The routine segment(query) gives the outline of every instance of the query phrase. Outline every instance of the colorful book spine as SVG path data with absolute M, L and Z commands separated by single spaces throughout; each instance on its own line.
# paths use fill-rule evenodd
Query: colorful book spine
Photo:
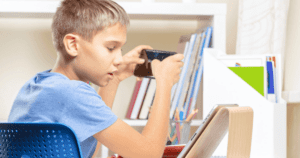
M 139 90 L 135 103 L 133 108 L 132 113 L 130 117 L 130 119 L 137 119 L 139 112 L 140 109 L 142 105 L 144 98 L 144 97 L 146 93 L 147 88 L 150 80 L 150 78 L 143 78 L 140 89 Z
M 151 108 L 153 105 L 155 97 L 155 93 L 152 100 L 152 101 L 150 105 L 147 117 L 148 120 L 149 117 L 151 112 Z
M 185 81 L 184 81 L 182 90 L 179 101 L 178 105 L 178 109 L 183 109 L 185 101 L 186 101 L 190 85 L 191 85 L 192 78 L 191 78 L 193 74 L 192 74 L 195 67 L 198 53 L 198 49 L 200 45 L 201 39 L 201 33 L 197 34 L 196 35 L 196 40 L 192 50 L 191 50 L 192 52 L 186 74 Z
M 274 73 L 274 64 L 271 58 L 272 57 L 266 57 L 267 59 L 266 64 L 267 62 L 267 84 L 268 82 L 267 87 L 267 99 L 272 102 L 275 103 L 276 103 L 275 89 L 275 85 L 274 78 L 275 80 Z
M 143 106 L 142 106 L 140 114 L 138 118 L 141 119 L 147 119 L 148 114 L 149 110 L 150 106 L 151 108 L 152 101 L 154 97 L 156 88 L 156 83 L 155 79 L 151 79 L 150 83 L 148 87 L 148 88 L 143 104 Z
M 186 101 L 183 108 L 184 108 L 184 118 L 185 118 L 189 115 L 187 115 L 189 110 L 192 98 L 193 93 L 195 88 L 196 78 L 198 71 L 197 71 L 199 67 L 200 63 L 201 56 L 201 52 L 203 49 L 203 47 L 205 39 L 205 32 L 202 32 L 201 35 L 202 38 L 201 39 L 200 45 L 198 50 L 197 57 L 194 70 L 193 70 L 191 79 L 191 84 L 189 89 Z
M 126 118 L 129 119 L 130 119 L 131 114 L 136 100 L 138 94 L 142 81 L 137 81 L 135 87 L 134 91 L 132 95 L 130 103 L 127 111 Z
M 186 112 L 185 110 L 185 117 L 192 112 L 193 109 L 195 109 L 198 93 L 200 88 L 200 84 L 202 79 L 203 71 L 203 52 L 204 48 L 208 48 L 209 47 L 212 35 L 212 27 L 208 27 L 205 32 L 205 40 L 203 41 L 204 43 L 201 49 L 199 65 L 198 69 L 196 73 L 197 73 L 196 79 L 194 87 L 195 87 L 195 89 L 192 93 L 191 97 L 188 101 L 192 102 L 186 105 L 188 105 L 187 110 Z
M 175 51 L 179 54 L 183 54 L 186 55 L 186 53 L 188 49 L 189 43 L 191 36 L 191 34 L 187 35 L 182 35 L 179 40 L 177 47 L 177 51 Z M 178 82 L 174 85 L 173 86 L 171 92 L 171 104 L 174 98 L 178 83 Z M 184 61 L 183 59 L 182 61 Z
M 274 65 L 273 69 L 274 75 L 274 83 L 275 95 L 275 99 L 276 103 L 279 103 L 279 98 L 280 98 L 278 90 L 278 86 L 277 86 L 278 84 L 278 80 L 277 75 L 278 77 L 277 72 L 276 62 L 276 58 L 274 55 L 272 58 L 272 61 Z
M 189 48 L 187 52 L 187 54 L 184 58 L 184 64 L 181 72 L 180 77 L 176 91 L 176 93 L 173 100 L 170 112 L 170 119 L 172 119 L 176 108 L 178 105 L 183 86 L 186 76 L 187 71 L 189 64 L 189 63 L 192 53 L 193 48 L 196 40 L 196 35 L 198 34 L 194 34 L 191 36 Z
M 172 97 L 171 95 L 171 107 L 170 114 L 172 113 L 171 110 L 172 112 L 173 110 L 173 114 L 176 107 L 173 107 L 177 104 L 173 104 L 174 102 L 175 96 L 177 93 L 176 94 L 177 88 L 179 83 L 177 82 L 173 87 L 171 93 Z M 186 56 L 188 51 L 189 46 L 189 42 L 186 42 L 184 51 L 183 55 L 184 53 L 184 56 Z M 183 63 L 185 59 L 183 59 L 182 61 Z M 181 70 L 182 72 L 182 67 Z

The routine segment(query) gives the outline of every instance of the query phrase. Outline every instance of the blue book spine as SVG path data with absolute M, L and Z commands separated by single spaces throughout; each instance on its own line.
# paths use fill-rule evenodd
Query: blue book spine
M 273 94 L 275 93 L 274 88 L 274 75 L 273 70 L 272 63 L 271 61 L 267 61 L 267 71 L 268 87 L 268 94 Z
M 178 105 L 179 101 L 183 86 L 185 80 L 186 74 L 188 68 L 189 62 L 194 45 L 196 39 L 196 35 L 198 34 L 194 34 L 191 36 L 189 49 L 187 53 L 187 56 L 185 56 L 184 63 L 184 65 L 182 71 L 180 75 L 180 78 L 177 87 L 175 96 L 173 101 L 172 104 L 170 112 L 170 119 L 172 119 L 176 108 Z
M 192 111 L 195 108 L 196 100 L 198 93 L 202 77 L 203 69 L 203 52 L 204 48 L 208 48 L 211 40 L 212 32 L 213 31 L 212 27 L 208 27 L 205 32 L 206 37 L 205 38 L 203 42 L 205 44 L 203 44 L 199 54 L 200 58 L 198 69 L 197 69 L 194 81 L 192 89 L 192 95 L 188 99 L 188 103 L 186 105 L 191 107 L 189 107 L 185 108 L 185 117 L 187 117 Z
M 203 49 L 203 48 L 205 41 L 205 37 L 204 39 L 205 32 L 203 32 L 202 34 L 201 32 L 201 37 L 202 37 L 198 52 L 198 54 L 195 68 L 194 73 L 192 77 L 192 85 L 190 85 L 191 90 L 187 97 L 186 101 L 184 105 L 184 116 L 186 119 L 188 112 L 189 114 L 190 105 L 192 98 L 193 93 L 194 91 L 196 80 L 198 69 L 200 65 L 201 53 L 201 52 Z
M 175 95 L 178 93 L 176 93 L 178 85 L 178 81 L 173 87 L 175 88 L 173 89 L 172 87 L 171 96 L 172 94 L 171 98 L 171 102 L 170 115 L 170 120 L 171 118 L 171 113 L 173 116 L 176 106 L 174 105 L 176 105 L 174 101 L 175 99 Z M 190 42 L 188 41 L 185 46 L 184 55 L 185 56 L 187 56 L 187 53 L 189 48 L 189 44 Z M 182 59 L 182 61 L 183 63 L 185 59 Z M 182 71 L 182 68 L 181 69 Z

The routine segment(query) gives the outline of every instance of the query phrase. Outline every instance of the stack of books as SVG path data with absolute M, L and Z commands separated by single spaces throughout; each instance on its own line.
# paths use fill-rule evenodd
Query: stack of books
M 197 97 L 200 85 L 202 79 L 203 69 L 203 49 L 206 48 L 211 47 L 212 27 L 206 27 L 208 28 L 196 30 L 196 33 L 191 34 L 187 35 L 182 35 L 179 40 L 176 53 L 184 54 L 183 65 L 179 81 L 172 87 L 171 98 L 171 102 L 170 119 L 173 119 L 176 107 L 183 112 L 183 117 L 184 119 L 195 109 Z M 143 78 L 143 80 L 136 83 L 128 109 L 126 116 L 127 119 L 147 119 L 155 96 L 156 83 L 155 79 L 149 78 Z

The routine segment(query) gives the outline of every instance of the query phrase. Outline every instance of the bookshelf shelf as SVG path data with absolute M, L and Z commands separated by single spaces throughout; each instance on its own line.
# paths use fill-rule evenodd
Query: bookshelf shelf
M 212 41 L 213 48 L 220 50 L 226 53 L 226 16 L 227 8 L 225 3 L 180 3 L 170 2 L 166 3 L 158 2 L 151 3 L 133 2 L 118 2 L 126 11 L 132 20 L 193 20 L 197 21 L 198 28 L 202 28 L 209 25 L 213 26 L 213 30 Z M 23 0 L 15 0 L 13 1 L 0 1 L 0 18 L 52 18 L 56 10 L 60 3 L 60 1 L 48 0 L 29 0 L 31 1 Z M 131 126 L 145 126 L 148 120 L 127 120 L 123 120 Z M 102 146 L 101 157 L 106 157 L 110 156 L 109 151 L 106 147 Z M 198 126 L 201 124 L 202 120 L 193 120 L 191 126 Z

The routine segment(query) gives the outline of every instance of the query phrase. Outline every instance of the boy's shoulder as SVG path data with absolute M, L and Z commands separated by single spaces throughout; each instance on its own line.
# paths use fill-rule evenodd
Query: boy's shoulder
M 36 84 L 47 85 L 51 87 L 56 87 L 60 88 L 73 87 L 84 86 L 88 87 L 89 85 L 81 81 L 73 80 L 71 80 L 62 74 L 54 72 L 50 72 L 51 70 L 52 69 L 44 71 L 38 73 L 34 76 L 34 80 Z
M 50 93 L 56 93 L 57 95 L 61 95 L 69 93 L 75 93 L 79 91 L 91 91 L 95 92 L 95 90 L 89 85 L 88 84 L 81 81 L 73 80 L 71 80 L 62 74 L 53 72 L 50 72 L 51 70 L 52 69 L 37 73 L 28 83 L 28 85 L 34 85 L 38 88 L 40 88 L 44 90 L 44 91 L 48 91 Z

